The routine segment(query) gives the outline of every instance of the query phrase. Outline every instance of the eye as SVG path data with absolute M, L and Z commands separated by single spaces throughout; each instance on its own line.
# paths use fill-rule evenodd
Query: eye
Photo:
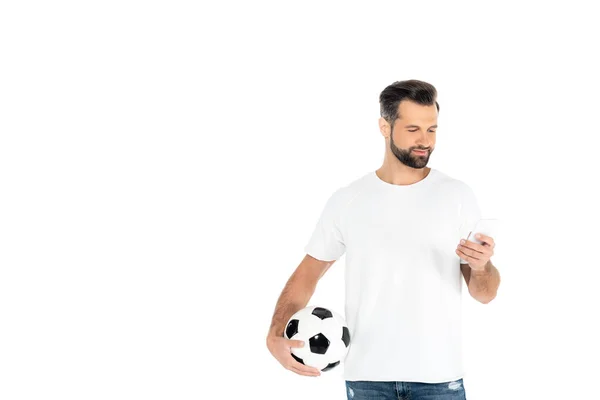
M 409 130 L 409 132 L 415 132 L 418 130 Z

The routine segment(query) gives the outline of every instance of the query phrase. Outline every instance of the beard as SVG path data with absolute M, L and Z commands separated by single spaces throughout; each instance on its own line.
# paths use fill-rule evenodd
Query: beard
M 393 127 L 390 136 L 390 148 L 392 152 L 399 161 L 403 164 L 411 168 L 417 169 L 421 169 L 425 168 L 428 162 L 433 149 L 429 149 L 418 147 L 411 147 L 406 150 L 399 148 L 394 144 L 393 137 Z M 427 151 L 427 155 L 418 155 L 411 152 L 416 149 L 417 150 L 423 150 Z

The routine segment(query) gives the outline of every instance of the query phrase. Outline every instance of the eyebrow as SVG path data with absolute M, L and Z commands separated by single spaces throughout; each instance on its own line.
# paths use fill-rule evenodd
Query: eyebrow
M 408 125 L 404 127 L 409 128 L 416 128 L 420 129 L 420 127 L 416 125 Z M 439 127 L 436 125 L 434 125 L 429 128 L 435 128 Z

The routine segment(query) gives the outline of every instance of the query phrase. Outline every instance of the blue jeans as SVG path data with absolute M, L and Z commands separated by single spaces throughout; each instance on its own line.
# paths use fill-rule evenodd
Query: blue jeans
M 454 381 L 439 383 L 399 382 L 355 381 L 346 381 L 346 391 L 348 400 L 449 400 L 466 400 L 466 396 L 462 378 Z

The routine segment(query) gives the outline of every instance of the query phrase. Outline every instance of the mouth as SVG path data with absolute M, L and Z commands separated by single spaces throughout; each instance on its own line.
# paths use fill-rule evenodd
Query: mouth
M 418 155 L 427 155 L 428 153 L 428 151 L 418 150 L 414 150 L 412 151 Z

